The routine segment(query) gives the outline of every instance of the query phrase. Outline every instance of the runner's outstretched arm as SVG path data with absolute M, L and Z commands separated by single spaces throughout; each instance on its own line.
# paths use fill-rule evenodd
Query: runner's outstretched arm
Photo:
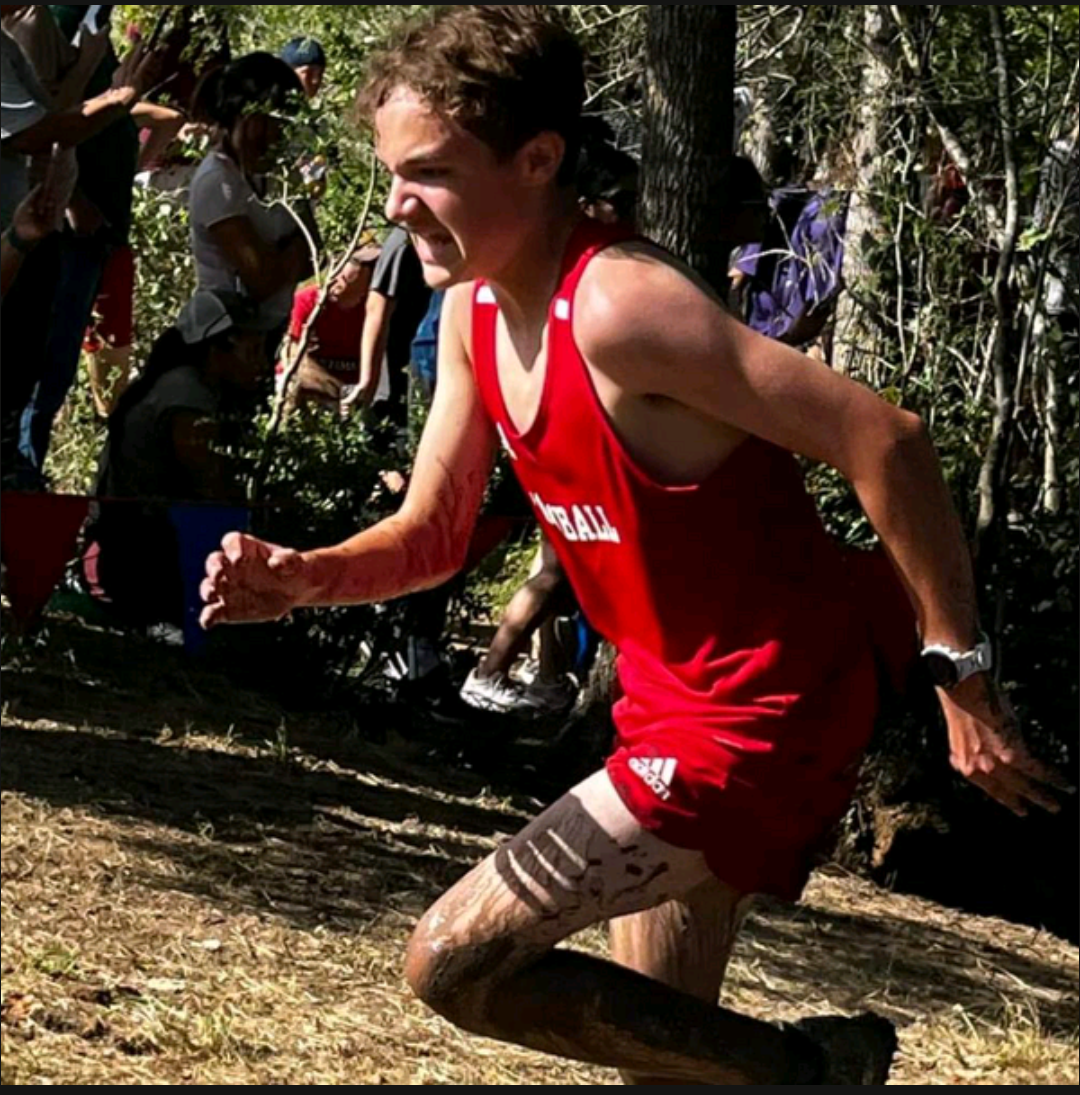
M 339 546 L 302 553 L 238 534 L 227 536 L 221 550 L 209 558 L 202 593 L 206 606 L 202 618 L 203 626 L 280 620 L 296 608 L 380 602 L 441 585 L 462 567 L 493 462 L 496 440 L 473 379 L 469 355 L 471 316 L 471 286 L 451 290 L 440 337 L 439 384 L 402 511 Z

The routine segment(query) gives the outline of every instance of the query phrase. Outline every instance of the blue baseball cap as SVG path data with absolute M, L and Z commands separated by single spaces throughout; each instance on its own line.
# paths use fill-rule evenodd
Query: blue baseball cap
M 282 60 L 293 68 L 312 66 L 327 68 L 326 54 L 323 46 L 318 40 L 310 37 L 299 37 L 291 40 L 283 48 L 280 55 Z

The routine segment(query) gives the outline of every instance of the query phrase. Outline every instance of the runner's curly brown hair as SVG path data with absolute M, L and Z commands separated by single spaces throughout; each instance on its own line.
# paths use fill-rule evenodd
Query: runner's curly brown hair
M 486 143 L 503 160 L 510 158 L 538 133 L 553 131 L 563 136 L 568 149 L 559 181 L 571 181 L 580 143 L 581 116 L 585 98 L 584 54 L 580 44 L 552 5 L 444 5 L 432 15 L 408 27 L 398 42 L 374 58 L 357 105 L 361 117 L 369 122 L 396 90 L 409 89 L 425 100 L 435 112 L 449 118 Z

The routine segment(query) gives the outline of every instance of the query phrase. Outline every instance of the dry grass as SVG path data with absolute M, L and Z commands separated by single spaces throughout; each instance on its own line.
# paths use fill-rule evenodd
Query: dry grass
M 287 718 L 268 704 L 145 646 L 129 646 L 108 635 L 64 632 L 30 657 L 6 662 L 3 681 L 2 1044 L 3 1084 L 278 1084 L 613 1085 L 613 1076 L 462 1037 L 408 998 L 398 968 L 410 926 L 427 903 L 525 817 L 534 804 L 514 788 L 488 786 L 472 773 L 429 764 L 403 741 L 379 748 L 322 720 Z M 942 1085 L 1077 1085 L 1077 949 L 1057 940 L 999 922 L 975 919 L 838 876 L 819 876 L 801 908 L 763 907 L 748 925 L 729 984 L 728 1004 L 768 1019 L 873 1006 L 902 1024 L 905 1050 L 894 1083 Z M 599 932 L 582 944 L 603 951 Z

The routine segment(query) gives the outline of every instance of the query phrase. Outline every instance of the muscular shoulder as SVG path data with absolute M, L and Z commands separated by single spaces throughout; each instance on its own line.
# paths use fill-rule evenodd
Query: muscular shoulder
M 674 368 L 692 368 L 701 360 L 722 358 L 729 349 L 728 340 L 737 323 L 710 288 L 689 269 L 652 244 L 637 242 L 610 247 L 591 262 L 579 286 L 574 307 L 574 334 L 577 345 L 589 363 L 628 389 L 645 393 L 665 391 L 664 376 Z

